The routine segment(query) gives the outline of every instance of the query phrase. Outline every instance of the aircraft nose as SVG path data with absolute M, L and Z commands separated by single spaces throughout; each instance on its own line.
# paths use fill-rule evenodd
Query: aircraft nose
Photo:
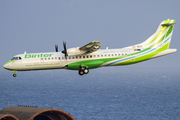
M 5 64 L 2 66 L 6 69 L 9 67 L 7 66 L 9 65 Z
M 9 61 L 3 65 L 4 68 L 8 70 L 14 69 L 13 68 L 13 62 L 15 61 Z
M 6 69 L 10 69 L 10 63 L 7 63 L 2 66 Z

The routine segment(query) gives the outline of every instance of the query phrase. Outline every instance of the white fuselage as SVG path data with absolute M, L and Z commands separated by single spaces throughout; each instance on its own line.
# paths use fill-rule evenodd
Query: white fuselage
M 99 50 L 93 53 L 88 54 L 84 55 L 72 56 L 67 56 L 67 58 L 66 60 L 63 53 L 59 52 L 39 53 L 36 53 L 20 54 L 13 57 L 21 57 L 21 60 L 18 60 L 10 63 L 5 66 L 6 68 L 18 70 L 23 70 L 21 71 L 28 70 L 34 70 L 51 69 L 61 69 L 66 65 L 70 63 L 82 61 L 89 60 L 100 59 L 105 58 L 109 58 L 121 56 L 126 56 L 134 51 L 133 49 L 106 49 L 102 50 Z

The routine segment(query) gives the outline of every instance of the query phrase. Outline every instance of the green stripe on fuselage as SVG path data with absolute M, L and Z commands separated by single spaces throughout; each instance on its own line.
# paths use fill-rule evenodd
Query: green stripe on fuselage
M 4 65 L 8 64 L 12 62 L 16 61 L 18 60 L 11 60 L 6 63 Z
M 115 65 L 124 65 L 133 64 L 144 61 L 148 60 L 154 56 L 167 49 L 167 45 L 168 47 L 170 43 L 169 43 L 165 45 L 161 48 L 153 52 L 146 55 L 140 56 L 142 57 L 134 58 L 133 60 L 129 60 Z
M 126 56 L 122 56 L 110 58 L 104 58 L 100 59 L 88 60 L 76 62 L 68 64 L 68 66 L 64 68 L 74 70 L 79 70 L 79 66 L 85 66 L 89 69 L 97 68 L 98 67 L 107 62 L 113 61 L 115 60 L 122 59 L 126 57 L 130 57 L 135 56 L 142 53 L 147 51 L 153 48 L 151 47 L 153 46 L 150 47 L 138 52 L 130 54 Z M 137 58 L 133 58 L 126 61 L 122 62 L 118 64 L 116 64 L 116 66 L 119 65 L 127 65 L 136 63 L 148 60 L 149 59 L 161 52 L 167 49 L 167 45 L 168 47 L 170 43 L 167 44 L 161 48 L 153 52 L 146 55 L 141 56 Z
M 68 64 L 68 67 L 64 67 L 64 68 L 74 70 L 79 70 L 79 66 L 85 66 L 89 69 L 97 68 L 98 67 L 107 62 L 114 61 L 112 60 L 122 59 L 126 57 L 129 57 L 134 55 L 139 54 L 143 52 L 147 51 L 151 49 L 151 47 L 150 47 L 148 48 L 147 48 L 141 51 L 130 54 L 126 56 L 122 56 L 107 58 L 98 59 L 88 60 L 76 62 Z M 124 63 L 126 64 L 125 61 Z M 130 64 L 129 62 L 128 64 Z

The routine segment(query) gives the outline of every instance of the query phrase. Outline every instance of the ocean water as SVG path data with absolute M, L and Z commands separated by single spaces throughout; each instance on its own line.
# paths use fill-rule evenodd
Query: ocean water
M 89 74 L 83 76 L 79 76 L 77 71 L 61 70 L 32 71 L 18 72 L 16 78 L 12 78 L 12 72 L 5 70 L 0 71 L 0 109 L 6 108 L 9 100 L 9 106 L 27 105 L 28 106 L 36 106 L 44 108 L 51 108 L 51 107 L 63 110 L 69 113 L 78 120 L 140 120 L 180 120 L 180 73 L 178 68 L 150 68 L 128 67 L 109 67 L 107 68 L 101 68 L 90 70 Z

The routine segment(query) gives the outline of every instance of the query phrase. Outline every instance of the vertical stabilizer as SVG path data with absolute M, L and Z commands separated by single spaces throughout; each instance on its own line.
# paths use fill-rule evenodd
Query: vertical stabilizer
M 141 44 L 144 48 L 148 48 L 163 47 L 164 49 L 168 49 L 170 44 L 171 39 L 174 27 L 175 21 L 176 20 L 172 20 L 168 19 L 169 20 L 163 20 L 165 21 L 161 22 L 156 32 L 145 41 L 142 43 Z

